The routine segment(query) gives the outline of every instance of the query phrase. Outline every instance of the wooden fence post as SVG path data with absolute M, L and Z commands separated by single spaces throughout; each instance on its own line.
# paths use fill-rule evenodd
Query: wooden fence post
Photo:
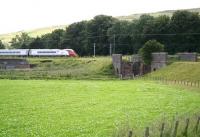
M 189 122 L 189 118 L 186 119 L 186 124 L 183 132 L 183 136 L 186 137 L 188 136 L 188 132 Z
M 145 132 L 145 136 L 143 137 L 149 137 L 149 127 L 146 127 Z
M 200 121 L 200 117 L 198 117 L 197 122 L 195 128 L 196 134 L 198 132 L 198 128 Z
M 164 137 L 163 136 L 165 125 L 165 123 L 162 123 L 160 134 L 160 137 Z
M 132 137 L 133 136 L 133 132 L 130 130 L 128 134 L 128 137 Z
M 178 128 L 179 122 L 178 120 L 177 122 L 176 120 L 175 125 L 172 137 L 176 137 L 177 135 Z

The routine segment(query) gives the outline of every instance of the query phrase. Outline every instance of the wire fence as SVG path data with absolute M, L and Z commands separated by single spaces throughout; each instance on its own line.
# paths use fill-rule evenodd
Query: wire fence
M 150 127 L 146 127 L 143 132 L 143 137 L 199 137 L 200 135 L 199 127 L 200 121 L 200 117 L 196 117 L 194 118 L 187 118 L 184 120 L 174 120 L 169 126 L 169 123 L 165 122 L 161 123 L 158 128 L 154 129 Z M 126 134 L 125 136 L 130 137 L 138 137 L 137 132 L 133 132 L 135 131 L 133 129 L 129 129 Z
M 148 76 L 143 76 L 135 77 L 132 79 L 148 80 L 154 81 L 161 82 L 165 84 L 172 84 L 185 86 L 196 87 L 200 88 L 200 80 L 192 81 L 187 80 L 171 79 L 165 77 L 157 76 L 150 76 L 146 75 Z

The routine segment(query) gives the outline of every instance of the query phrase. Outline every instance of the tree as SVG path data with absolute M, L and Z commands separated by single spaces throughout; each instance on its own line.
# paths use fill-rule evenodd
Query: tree
M 68 26 L 68 27 L 65 32 L 61 43 L 63 49 L 64 48 L 71 48 L 75 50 L 79 55 L 89 55 L 90 53 L 90 49 L 88 48 L 90 48 L 88 44 L 88 40 L 87 35 L 88 35 L 87 28 L 87 21 L 83 21 L 75 23 L 74 23 Z
M 16 35 L 16 37 L 11 40 L 11 47 L 17 49 L 29 49 L 29 46 L 30 44 L 34 39 L 29 36 L 28 34 L 23 32 L 21 35 Z
M 5 49 L 5 46 L 1 40 L 0 41 L 0 49 Z
M 29 48 L 32 49 L 42 49 L 46 48 L 43 40 L 39 37 L 35 38 L 29 45 Z
M 133 48 L 134 52 L 135 53 L 139 52 L 138 51 L 142 46 L 145 42 L 146 41 L 150 40 L 148 39 L 152 39 L 154 38 L 150 35 L 142 35 L 145 34 L 151 34 L 153 32 L 154 24 L 154 17 L 146 14 L 143 15 L 142 14 L 138 20 L 133 20 L 131 23 L 130 28 L 132 40 L 132 42 L 131 42 L 134 49 Z
M 172 53 L 179 52 L 192 52 L 197 51 L 198 46 L 199 48 L 200 39 L 199 35 L 192 35 L 195 33 L 200 33 L 200 28 L 199 30 L 200 22 L 200 18 L 198 13 L 186 11 L 176 11 L 171 18 L 170 29 L 171 29 L 171 33 L 173 33 L 178 34 L 172 38 L 171 41 L 172 46 L 169 48 L 168 52 Z
M 107 32 L 107 35 L 110 36 L 109 39 L 109 43 L 111 43 L 113 48 L 114 51 L 115 49 L 115 53 L 126 54 L 133 54 L 133 48 L 131 42 L 131 38 L 129 34 L 130 34 L 130 24 L 132 24 L 128 21 L 124 21 L 118 20 L 112 25 L 113 26 L 109 28 Z M 115 36 L 115 47 L 113 47 L 114 45 L 114 34 Z
M 91 45 L 92 47 L 93 43 L 96 43 L 96 54 L 101 55 L 108 55 L 109 53 L 109 37 L 113 37 L 112 36 L 108 36 L 107 33 L 108 29 L 111 28 L 114 23 L 115 23 L 116 19 L 111 16 L 101 15 L 97 15 L 99 16 L 95 16 L 94 19 L 90 20 L 88 23 L 88 33 L 89 37 L 88 42 L 90 47 Z
M 150 40 L 146 42 L 143 47 L 139 50 L 139 54 L 141 55 L 143 59 L 145 64 L 151 64 L 152 56 L 151 54 L 154 52 L 160 52 L 164 50 L 164 45 L 159 42 L 155 40 Z
M 58 49 L 56 48 L 60 49 L 62 48 L 61 44 L 62 38 L 63 40 L 64 32 L 66 32 L 62 29 L 57 29 L 55 30 L 51 33 L 46 34 L 41 36 L 41 41 L 44 42 L 40 44 L 42 44 L 40 48 L 45 48 L 43 47 L 47 48 L 52 49 Z M 39 42 L 38 40 L 37 38 L 37 42 Z

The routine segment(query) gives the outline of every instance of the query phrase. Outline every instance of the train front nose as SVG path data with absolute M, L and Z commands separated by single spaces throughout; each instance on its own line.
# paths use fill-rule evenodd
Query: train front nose
M 68 53 L 69 51 L 69 56 L 72 57 L 77 57 L 78 56 L 75 51 L 69 50 Z

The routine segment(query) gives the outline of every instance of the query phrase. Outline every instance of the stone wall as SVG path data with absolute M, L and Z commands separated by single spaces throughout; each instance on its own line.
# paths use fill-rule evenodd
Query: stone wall
M 112 57 L 113 66 L 115 71 L 115 74 L 118 75 L 122 73 L 122 54 L 113 54 Z
M 30 65 L 27 60 L 23 59 L 0 59 L 0 69 L 21 69 L 30 68 Z
M 155 52 L 157 53 L 152 53 L 152 58 L 151 67 L 151 71 L 154 71 L 166 66 L 167 64 L 167 59 L 168 53 L 164 52 Z
M 133 63 L 131 62 L 122 62 L 122 64 L 121 73 L 123 77 L 133 77 Z
M 115 71 L 115 75 L 119 76 L 123 78 L 133 77 L 131 76 L 133 76 L 133 63 L 129 61 L 123 61 L 122 58 L 122 54 L 113 54 L 112 57 L 113 66 Z
M 177 53 L 178 57 L 179 60 L 184 61 L 191 61 L 196 62 L 197 60 L 197 53 Z
M 112 57 L 113 66 L 115 71 L 115 74 L 124 78 L 132 77 L 136 76 L 140 76 L 156 70 L 166 66 L 167 62 L 167 55 L 169 55 L 165 52 L 159 52 L 157 53 L 152 53 L 152 61 L 151 65 L 147 65 L 143 63 L 142 58 L 138 55 L 136 55 L 132 56 L 132 60 L 130 61 L 126 61 L 122 60 L 122 55 L 120 54 L 113 54 Z

